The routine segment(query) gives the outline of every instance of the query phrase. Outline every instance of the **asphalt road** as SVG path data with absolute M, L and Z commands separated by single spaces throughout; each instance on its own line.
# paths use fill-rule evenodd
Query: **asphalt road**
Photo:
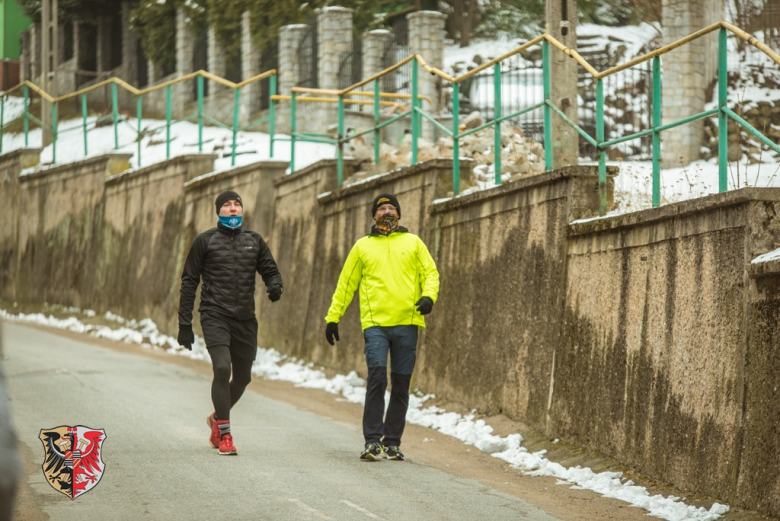
M 211 410 L 208 374 L 133 353 L 108 349 L 38 329 L 7 323 L 3 326 L 6 375 L 13 423 L 21 441 L 26 469 L 38 467 L 38 472 L 28 472 L 22 486 L 40 513 L 58 521 L 103 519 L 188 519 L 358 520 L 517 519 L 546 520 L 557 519 L 519 497 L 507 494 L 477 481 L 443 471 L 411 458 L 403 462 L 390 461 L 364 462 L 357 458 L 363 440 L 358 427 L 320 416 L 248 390 L 231 416 L 238 457 L 219 456 L 208 444 L 205 417 Z M 38 466 L 43 462 L 43 447 L 38 437 L 40 429 L 65 425 L 82 425 L 105 430 L 107 436 L 103 448 L 106 471 L 96 488 L 72 501 L 49 486 Z M 36 518 L 29 512 L 19 511 L 19 519 Z

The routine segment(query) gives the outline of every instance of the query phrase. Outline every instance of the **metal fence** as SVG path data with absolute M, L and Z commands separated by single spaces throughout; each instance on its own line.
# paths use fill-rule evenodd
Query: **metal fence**
M 408 57 L 411 53 L 409 47 L 408 26 L 405 16 L 392 18 L 387 24 L 390 28 L 394 37 L 387 42 L 382 57 L 382 67 L 386 69 Z M 402 67 L 382 76 L 381 87 L 382 92 L 408 94 L 410 91 L 410 76 L 408 67 Z
M 271 70 L 277 70 L 279 65 L 279 54 L 278 41 L 275 41 L 273 47 L 264 51 L 261 55 L 261 65 L 260 70 L 264 71 Z M 277 93 L 271 90 L 272 82 L 268 81 L 260 82 L 260 111 L 270 109 L 272 103 L 271 96 Z
M 307 24 L 307 28 L 301 38 L 298 49 L 298 56 L 299 70 L 297 86 L 311 88 L 318 88 L 318 25 L 316 16 L 312 16 Z
M 405 117 L 411 120 L 411 164 L 417 164 L 423 119 L 453 139 L 453 157 L 460 157 L 460 140 L 484 129 L 493 128 L 495 142 L 492 149 L 496 185 L 502 183 L 500 124 L 542 110 L 545 143 L 553 142 L 551 118 L 560 117 L 598 152 L 600 215 L 607 212 L 607 186 L 606 159 L 613 149 L 621 152 L 627 144 L 650 138 L 652 142 L 652 206 L 660 205 L 661 134 L 672 128 L 717 116 L 718 188 L 721 192 L 728 190 L 729 126 L 736 123 L 761 145 L 780 155 L 780 146 L 755 126 L 734 109 L 738 105 L 729 93 L 728 38 L 731 33 L 765 55 L 764 61 L 776 70 L 780 64 L 780 54 L 732 24 L 721 21 L 681 40 L 630 61 L 601 71 L 548 34 L 541 35 L 500 57 L 489 61 L 462 76 L 454 77 L 429 65 L 418 55 L 410 55 L 378 74 L 338 91 L 295 87 L 291 96 L 275 96 L 276 71 L 272 70 L 236 84 L 206 72 L 199 71 L 148 89 L 138 89 L 117 78 L 112 78 L 83 90 L 55 98 L 27 80 L 0 97 L 0 142 L 1 146 L 5 102 L 9 95 L 22 93 L 25 109 L 23 115 L 25 146 L 29 146 L 29 123 L 34 122 L 52 135 L 52 163 L 56 163 L 57 138 L 59 133 L 57 116 L 60 103 L 79 98 L 82 104 L 83 125 L 64 128 L 61 132 L 82 130 L 84 138 L 84 155 L 88 157 L 88 125 L 87 94 L 98 89 L 111 88 L 112 113 L 97 119 L 92 126 L 108 120 L 113 124 L 115 149 L 119 149 L 118 124 L 129 122 L 118 110 L 118 87 L 137 97 L 137 160 L 141 165 L 142 137 L 161 129 L 166 131 L 166 157 L 170 157 L 170 126 L 180 121 L 198 120 L 198 151 L 203 149 L 203 127 L 207 122 L 233 131 L 232 156 L 235 164 L 237 132 L 269 122 L 271 158 L 275 141 L 290 141 L 291 168 L 294 172 L 295 141 L 312 141 L 337 145 L 338 185 L 343 184 L 344 164 L 344 144 L 365 134 L 374 133 L 374 162 L 380 159 L 379 130 Z M 661 122 L 661 61 L 663 56 L 679 47 L 712 32 L 718 32 L 718 78 L 716 103 L 702 112 L 669 122 Z M 595 99 L 584 99 L 582 107 L 592 107 L 596 115 L 595 136 L 577 122 L 570 119 L 551 99 L 551 56 L 553 52 L 566 54 L 591 75 L 595 84 Z M 264 80 L 270 82 L 269 98 L 273 101 L 291 101 L 291 129 L 289 137 L 274 137 L 275 108 L 271 102 L 268 115 L 244 126 L 239 126 L 240 89 L 245 85 Z M 298 102 L 338 102 L 338 135 L 315 136 L 295 131 L 297 93 L 308 94 L 298 98 Z M 465 130 L 460 127 L 460 91 L 473 94 L 467 105 L 474 105 L 474 79 L 490 69 L 493 73 L 493 120 Z M 426 112 L 418 83 L 421 68 L 424 74 L 434 74 L 451 86 L 452 125 L 448 128 L 438 119 L 440 115 Z M 505 112 L 502 95 L 503 89 L 533 89 L 535 68 L 512 58 L 539 44 L 542 48 L 543 99 L 537 103 L 532 99 Z M 232 124 L 222 123 L 204 113 L 204 84 L 207 79 L 235 90 Z M 175 121 L 171 117 L 171 91 L 174 84 L 196 80 L 198 96 L 197 113 Z M 142 128 L 143 95 L 165 88 L 167 121 L 156 129 Z M 374 127 L 350 134 L 345 133 L 345 106 L 370 104 L 374 111 Z M 385 77 L 396 78 L 396 71 L 410 69 L 409 94 L 379 91 Z M 33 92 L 51 105 L 51 127 L 31 114 L 29 101 Z M 453 194 L 460 194 L 460 161 L 453 161 Z M 544 147 L 545 169 L 553 169 L 552 146 Z M 379 118 L 382 106 L 392 106 L 395 112 L 390 119 Z M 365 99 L 366 91 L 361 89 L 369 84 L 373 86 L 372 100 Z M 401 99 L 402 113 L 395 113 L 398 103 Z M 587 117 L 581 120 L 587 127 Z M 648 123 L 646 112 L 652 116 Z
M 350 50 L 340 55 L 339 60 L 339 67 L 337 80 L 339 89 L 345 88 L 355 83 L 359 82 L 362 77 L 362 61 L 363 53 L 362 38 L 358 36 L 353 36 Z
M 506 114 L 514 114 L 528 107 L 544 101 L 543 79 L 544 75 L 540 60 L 533 60 L 520 55 L 514 55 L 501 62 L 502 77 L 501 82 L 501 113 Z M 488 121 L 492 121 L 494 117 L 495 80 L 493 69 L 486 69 L 478 74 L 467 78 L 460 83 L 460 114 L 465 115 L 478 112 Z M 525 135 L 543 144 L 544 130 L 544 120 L 541 108 L 509 118 L 505 121 L 523 131 Z M 448 112 L 452 114 L 452 88 L 448 86 L 448 97 L 450 101 L 447 106 Z
M 604 129 L 605 139 L 609 140 L 624 135 L 646 130 L 652 127 L 652 104 L 653 96 L 652 63 L 648 61 L 603 78 L 604 100 Z M 578 70 L 578 114 L 580 127 L 591 135 L 596 135 L 596 80 L 590 73 L 580 66 Z M 609 159 L 627 158 L 642 160 L 650 159 L 652 155 L 652 136 L 648 135 L 610 148 Z M 598 160 L 598 150 L 585 139 L 580 139 L 579 157 Z M 605 70 L 611 67 L 610 57 L 606 54 L 588 56 L 588 62 L 598 70 Z

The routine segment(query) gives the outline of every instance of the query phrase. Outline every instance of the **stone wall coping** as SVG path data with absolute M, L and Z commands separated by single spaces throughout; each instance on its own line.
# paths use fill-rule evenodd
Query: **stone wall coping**
M 420 10 L 422 11 L 417 11 L 410 14 L 406 16 L 411 19 L 411 18 L 422 17 L 434 17 L 444 19 L 448 16 L 443 13 L 436 11 L 424 10 Z
M 218 158 L 218 155 L 212 154 L 187 154 L 189 155 L 178 156 L 138 169 L 123 172 L 110 176 L 106 178 L 106 183 L 111 184 L 136 178 L 177 164 L 204 159 L 212 159 L 212 161 Z
M 7 166 L 16 162 L 18 167 L 20 167 L 20 172 L 33 168 L 40 164 L 40 155 L 43 149 L 39 148 L 19 148 L 11 151 L 5 154 L 0 155 L 0 165 Z
M 583 166 L 569 166 L 556 170 L 526 177 L 491 188 L 461 196 L 433 202 L 429 211 L 430 215 L 435 215 L 450 212 L 468 206 L 481 203 L 488 200 L 500 197 L 512 192 L 519 191 L 551 183 L 563 178 L 586 177 L 597 177 L 597 165 L 585 165 Z M 618 167 L 607 166 L 607 176 L 614 177 L 618 172 Z M 595 173 L 587 173 L 591 170 Z
M 274 181 L 274 186 L 279 186 L 299 179 L 319 169 L 328 167 L 337 168 L 337 159 L 322 159 L 304 168 L 284 176 Z M 345 158 L 344 161 L 344 165 L 353 167 L 359 164 L 358 160 Z
M 0 163 L 13 159 L 17 156 L 27 154 L 36 153 L 40 154 L 43 149 L 41 148 L 19 148 L 0 155 Z
M 121 159 L 127 161 L 134 156 L 129 153 L 107 153 L 101 155 L 88 158 L 82 160 L 58 165 L 40 169 L 29 173 L 20 175 L 20 181 L 26 181 L 36 179 L 50 175 L 62 173 L 72 173 L 77 169 L 95 164 L 106 163 L 115 159 Z
M 442 168 L 452 169 L 453 161 L 451 158 L 437 158 L 406 167 L 401 167 L 383 174 L 372 176 L 365 180 L 348 185 L 329 193 L 318 195 L 318 204 L 327 204 L 334 200 L 356 194 L 397 179 L 414 175 L 426 170 Z M 462 163 L 465 158 L 461 158 Z M 470 158 L 467 162 L 471 162 Z
M 722 208 L 740 205 L 756 201 L 780 201 L 780 188 L 743 188 L 716 194 L 681 202 L 668 204 L 657 208 L 647 209 L 620 215 L 597 218 L 581 222 L 574 222 L 569 225 L 569 236 L 573 237 L 606 231 L 639 226 L 660 221 L 716 210 Z
M 752 278 L 759 278 L 769 276 L 780 276 L 780 259 L 774 259 L 774 260 L 752 264 L 754 263 L 747 264 L 747 269 L 748 275 Z
M 184 183 L 184 187 L 185 191 L 197 188 L 205 185 L 210 184 L 214 181 L 234 177 L 257 169 L 263 166 L 281 169 L 288 167 L 289 163 L 285 161 L 269 160 L 263 160 L 226 170 L 206 173 L 196 177 Z
M 353 10 L 349 8 L 338 6 L 328 6 L 321 8 L 320 12 L 324 13 L 327 12 L 347 12 L 351 13 Z

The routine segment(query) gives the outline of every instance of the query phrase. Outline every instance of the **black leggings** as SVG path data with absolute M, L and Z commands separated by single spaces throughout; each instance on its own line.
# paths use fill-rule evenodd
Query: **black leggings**
M 237 357 L 231 361 L 230 350 L 227 346 L 216 346 L 208 349 L 212 361 L 214 377 L 213 379 L 211 393 L 217 420 L 229 420 L 230 409 L 240 398 L 251 379 L 251 368 L 254 360 L 241 359 Z M 232 380 L 231 377 L 231 363 L 232 361 Z

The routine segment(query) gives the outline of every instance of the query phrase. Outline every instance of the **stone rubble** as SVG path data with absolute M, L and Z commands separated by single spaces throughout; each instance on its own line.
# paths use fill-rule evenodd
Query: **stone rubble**
M 522 130 L 516 126 L 505 123 L 501 127 L 501 166 L 502 178 L 511 181 L 524 177 L 543 173 L 545 169 L 543 145 L 524 135 Z M 345 147 L 345 155 L 357 159 L 360 163 L 356 173 L 345 180 L 345 185 L 351 184 L 377 174 L 391 171 L 411 164 L 411 134 L 407 134 L 397 148 L 383 142 L 380 147 L 380 164 L 373 165 L 373 145 L 365 141 L 361 136 L 350 141 Z M 493 168 L 495 139 L 493 126 L 461 138 L 460 143 L 459 157 L 472 159 L 472 175 L 467 177 L 465 167 L 461 183 L 464 187 L 494 183 L 495 176 Z M 453 140 L 448 136 L 440 138 L 435 144 L 428 140 L 420 138 L 418 144 L 418 163 L 438 158 L 453 158 Z M 485 123 L 480 112 L 474 112 L 461 122 L 460 132 L 479 127 Z

